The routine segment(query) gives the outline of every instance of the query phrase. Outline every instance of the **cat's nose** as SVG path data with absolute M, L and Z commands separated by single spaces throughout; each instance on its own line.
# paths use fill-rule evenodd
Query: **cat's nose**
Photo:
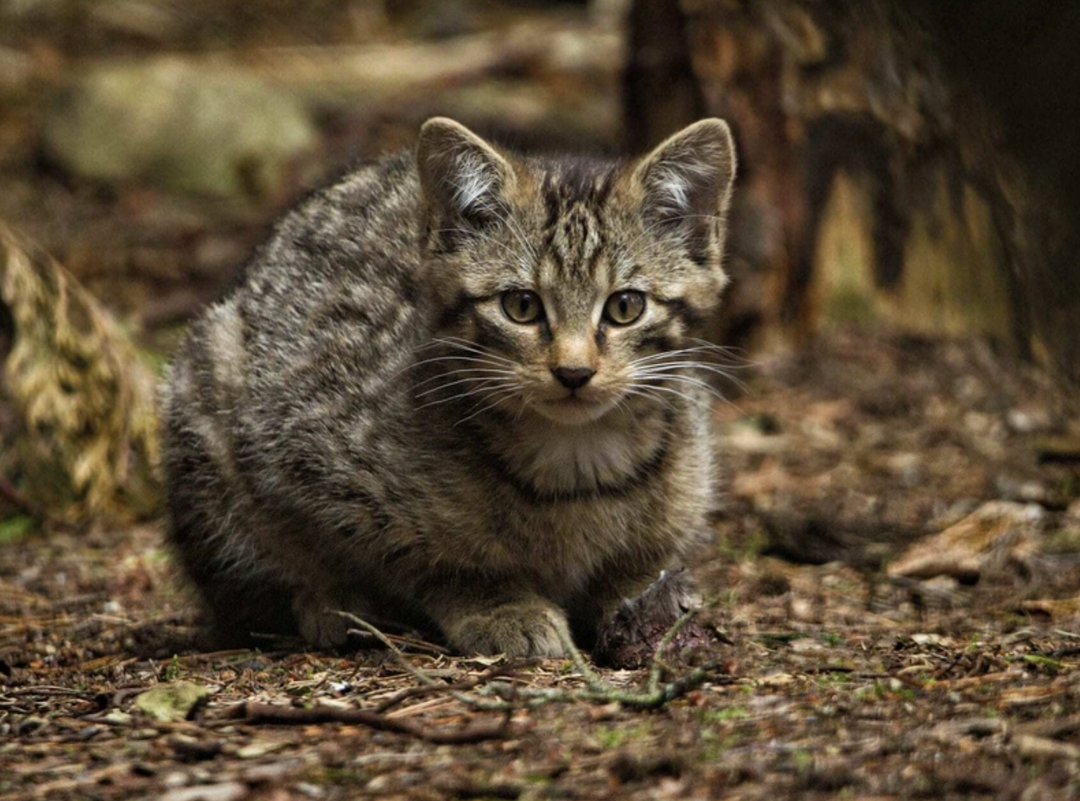
M 558 381 L 565 387 L 571 390 L 576 390 L 586 385 L 595 374 L 596 370 L 586 367 L 559 367 L 552 368 L 552 372 Z

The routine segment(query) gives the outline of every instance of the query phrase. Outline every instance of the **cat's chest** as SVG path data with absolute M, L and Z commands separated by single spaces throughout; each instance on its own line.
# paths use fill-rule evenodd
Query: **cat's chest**
M 637 427 L 610 423 L 579 427 L 523 428 L 504 438 L 500 444 L 497 455 L 507 480 L 525 494 L 540 499 L 578 497 L 625 492 L 647 475 L 666 449 L 666 433 L 661 426 Z
M 589 493 L 599 489 L 615 489 L 633 481 L 654 454 L 652 445 L 637 438 L 630 431 L 597 428 L 580 431 L 573 429 L 557 429 L 519 442 L 509 460 L 515 479 L 530 486 L 539 494 L 551 493 L 560 495 Z

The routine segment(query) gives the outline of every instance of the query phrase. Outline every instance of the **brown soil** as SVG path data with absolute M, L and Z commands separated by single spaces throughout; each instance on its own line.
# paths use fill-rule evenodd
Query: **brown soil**
M 721 663 L 705 684 L 657 710 L 641 711 L 617 702 L 564 700 L 529 709 L 523 697 L 496 739 L 464 744 L 433 744 L 424 738 L 502 725 L 501 714 L 474 709 L 442 690 L 406 697 L 387 716 L 411 725 L 409 733 L 380 732 L 358 722 L 317 723 L 311 708 L 370 709 L 418 681 L 385 649 L 325 654 L 270 640 L 263 651 L 199 652 L 190 606 L 175 583 L 157 524 L 78 537 L 59 533 L 28 537 L 0 549 L 0 731 L 0 791 L 8 798 L 244 797 L 558 798 L 865 797 L 1066 797 L 1080 789 L 1080 638 L 1076 625 L 1077 563 L 1066 552 L 1002 562 L 972 585 L 888 579 L 880 565 L 914 538 L 941 528 L 981 501 L 1007 496 L 1011 488 L 1039 495 L 1059 538 L 1077 525 L 1061 508 L 1077 494 L 1080 466 L 1071 461 L 1038 461 L 1041 434 L 1014 431 L 1021 410 L 1052 428 L 1063 423 L 1062 409 L 1036 380 L 979 345 L 901 343 L 837 336 L 817 343 L 812 353 L 748 370 L 746 395 L 717 411 L 730 490 L 715 544 L 695 569 L 709 602 L 706 617 L 726 638 L 707 655 Z M 202 684 L 212 695 L 183 722 L 157 723 L 134 705 L 148 687 L 180 680 Z M 455 683 L 485 675 L 499 660 L 459 658 L 406 645 L 409 662 L 438 682 Z M 581 672 L 569 661 L 545 660 L 489 681 L 570 691 L 584 687 Z M 287 724 L 267 725 L 234 716 L 241 701 L 310 710 Z M 637 689 L 648 671 L 600 671 L 614 688 Z M 675 665 L 662 679 L 669 682 L 691 668 Z

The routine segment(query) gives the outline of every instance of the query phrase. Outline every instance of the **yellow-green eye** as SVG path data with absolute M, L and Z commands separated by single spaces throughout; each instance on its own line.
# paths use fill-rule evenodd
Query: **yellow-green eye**
M 543 316 L 543 307 L 539 296 L 534 292 L 527 290 L 510 290 L 502 295 L 502 308 L 505 314 L 514 322 L 524 324 L 532 323 L 538 321 Z
M 612 295 L 607 299 L 604 309 L 604 317 L 609 321 L 618 325 L 629 325 L 641 317 L 645 308 L 645 297 L 641 292 L 633 291 L 622 291 Z

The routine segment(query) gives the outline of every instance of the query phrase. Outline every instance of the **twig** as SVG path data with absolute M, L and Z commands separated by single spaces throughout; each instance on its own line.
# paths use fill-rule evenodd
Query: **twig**
M 384 713 L 410 699 L 443 692 L 462 692 L 474 689 L 487 683 L 493 679 L 498 678 L 515 676 L 518 670 L 535 665 L 534 659 L 520 663 L 496 666 L 471 679 L 454 683 L 441 685 L 425 685 L 410 687 L 403 690 L 384 700 L 374 707 L 374 711 L 378 713 Z
M 941 678 L 951 671 L 966 655 L 965 651 L 959 650 L 949 662 L 934 672 L 930 677 L 933 681 Z
M 398 642 L 403 646 L 408 647 L 414 650 L 424 652 L 428 652 L 439 655 L 448 655 L 451 653 L 449 649 L 439 645 L 419 638 L 403 635 L 385 635 L 392 641 Z
M 473 692 L 453 690 L 439 682 L 409 661 L 405 654 L 383 633 L 373 625 L 347 612 L 334 612 L 354 623 L 377 639 L 389 649 L 403 668 L 423 686 L 446 692 L 455 699 L 474 710 L 510 712 L 523 707 L 533 708 L 551 703 L 582 701 L 597 703 L 617 702 L 629 707 L 642 710 L 659 708 L 705 683 L 717 672 L 719 665 L 715 662 L 709 662 L 664 685 L 659 684 L 663 665 L 658 656 L 672 641 L 680 628 L 692 617 L 692 613 L 685 614 L 666 632 L 657 651 L 645 692 L 626 691 L 611 685 L 587 665 L 584 657 L 572 642 L 563 642 L 575 663 L 581 670 L 587 686 L 583 689 L 569 690 L 514 686 L 499 683 L 480 686 Z M 501 700 L 492 700 L 492 695 Z
M 401 734 L 436 744 L 469 744 L 505 737 L 509 729 L 509 715 L 504 716 L 497 724 L 488 721 L 453 730 L 425 728 L 407 720 L 387 717 L 369 710 L 323 706 L 304 708 L 289 707 L 248 701 L 233 707 L 228 714 L 231 719 L 240 719 L 245 723 L 253 725 L 265 724 L 278 725 L 310 725 L 328 723 L 339 723 L 365 726 L 373 729 Z
M 660 680 L 664 664 L 661 657 L 673 641 L 678 632 L 696 615 L 698 610 L 694 609 L 685 613 L 679 618 L 675 622 L 664 635 L 658 644 L 654 652 L 648 678 L 647 689 L 648 693 L 656 693 L 660 688 Z
M 588 664 L 584 656 L 576 646 L 567 632 L 560 630 L 559 637 L 562 645 L 570 655 L 578 670 L 581 674 L 590 690 L 596 692 L 602 692 L 610 686 Z
M 359 626 L 362 631 L 350 630 L 350 633 L 369 633 L 387 647 L 402 667 L 422 685 L 447 693 L 453 698 L 475 710 L 498 712 L 512 712 L 515 706 L 500 702 L 492 702 L 466 693 L 448 689 L 446 685 L 438 681 L 414 665 L 397 645 L 390 640 L 383 632 L 373 625 L 353 614 L 339 610 L 328 610 Z
M 437 681 L 412 664 L 398 646 L 391 641 L 389 637 L 376 627 L 356 615 L 340 610 L 325 610 L 331 614 L 336 614 L 360 627 L 360 630 L 352 629 L 348 632 L 360 635 L 367 633 L 374 637 L 387 648 L 388 648 L 405 670 L 423 685 L 446 688 Z
M 88 700 L 92 700 L 98 697 L 99 693 L 95 692 L 83 691 L 57 686 L 38 686 L 12 689 L 0 690 L 0 695 L 15 697 L 38 696 L 60 696 L 73 697 Z

